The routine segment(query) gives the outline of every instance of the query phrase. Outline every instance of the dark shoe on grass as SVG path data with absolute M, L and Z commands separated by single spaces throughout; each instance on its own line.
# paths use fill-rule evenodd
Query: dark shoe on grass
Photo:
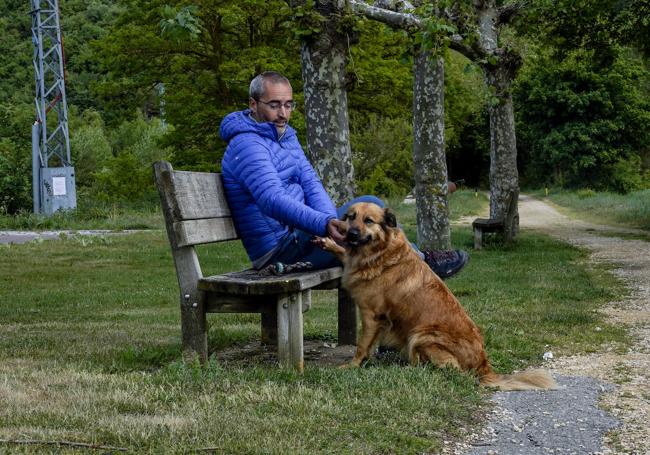
M 445 279 L 454 275 L 462 269 L 469 260 L 469 255 L 464 250 L 437 251 L 429 250 L 424 250 L 423 252 L 425 261 L 429 266 L 440 278 Z

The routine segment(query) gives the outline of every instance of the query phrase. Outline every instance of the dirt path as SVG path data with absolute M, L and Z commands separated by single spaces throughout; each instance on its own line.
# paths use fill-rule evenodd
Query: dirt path
M 563 387 L 560 391 L 550 393 L 545 397 L 533 394 L 526 396 L 523 403 L 513 394 L 495 394 L 496 407 L 483 434 L 474 437 L 469 452 L 473 454 L 554 453 L 650 454 L 650 242 L 628 239 L 630 234 L 644 234 L 643 231 L 596 225 L 570 219 L 542 201 L 522 195 L 519 205 L 521 228 L 525 230 L 535 230 L 589 250 L 593 261 L 615 265 L 614 273 L 626 283 L 630 290 L 630 296 L 621 302 L 612 302 L 603 310 L 609 323 L 628 325 L 634 341 L 630 350 L 622 356 L 607 348 L 595 354 L 554 359 L 547 364 Z M 542 441 L 535 441 L 531 435 L 543 435 Z M 618 420 L 617 424 L 607 421 L 613 417 Z M 552 416 L 547 422 L 543 416 Z

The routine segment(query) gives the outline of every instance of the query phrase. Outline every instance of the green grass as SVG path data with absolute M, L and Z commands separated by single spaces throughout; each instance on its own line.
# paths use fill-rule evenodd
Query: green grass
M 460 190 L 449 196 L 449 217 L 450 221 L 458 221 L 461 217 L 472 216 L 476 216 L 476 214 L 486 212 L 489 202 L 487 196 L 483 193 L 478 193 L 468 190 Z M 416 224 L 416 204 L 404 204 L 402 199 L 388 199 L 386 202 L 387 206 L 393 209 L 397 214 L 399 224 L 407 229 L 410 225 L 415 230 Z
M 551 188 L 548 195 L 548 200 L 562 207 L 567 212 L 579 218 L 601 224 L 608 224 L 633 227 L 650 230 L 650 189 L 635 192 L 625 195 L 607 192 L 598 192 L 588 189 L 576 191 L 563 190 Z M 541 198 L 545 196 L 544 190 L 537 190 L 528 193 Z
M 181 362 L 177 280 L 164 231 L 149 231 L 126 236 L 79 238 L 0 247 L 0 439 L 31 439 L 45 441 L 75 441 L 127 448 L 134 453 L 186 453 L 212 447 L 216 453 L 438 453 L 447 441 L 461 438 L 468 430 L 479 425 L 488 393 L 477 388 L 473 377 L 457 372 L 376 360 L 359 370 L 341 370 L 308 363 L 304 375 L 281 369 L 255 358 L 248 362 L 217 363 L 213 358 L 206 367 Z M 624 290 L 604 268 L 586 264 L 586 253 L 542 236 L 523 233 L 515 244 L 503 250 L 493 245 L 474 253 L 465 271 L 447 282 L 484 332 L 489 355 L 497 371 L 506 372 L 541 363 L 542 353 L 551 350 L 557 355 L 596 351 L 603 343 L 623 347 L 627 339 L 622 328 L 605 324 L 597 309 L 608 301 L 619 299 Z M 209 315 L 211 349 L 231 347 L 259 338 L 259 315 Z M 312 310 L 305 314 L 305 338 L 315 340 L 336 340 L 335 292 L 317 291 Z M 248 266 L 241 244 L 234 242 L 219 250 L 210 245 L 199 250 L 205 275 Z M 0 451 L 78 453 L 71 447 L 0 444 Z M 469 229 L 453 228 L 453 245 L 471 250 L 472 236 Z M 398 217 L 412 236 L 411 216 L 399 207 Z
M 91 229 L 127 230 L 146 229 L 164 229 L 164 223 L 160 210 L 159 204 L 153 202 L 138 204 L 113 204 L 91 203 L 80 200 L 76 210 L 68 211 L 59 211 L 49 216 L 42 215 L 29 212 L 23 212 L 13 216 L 0 214 L 0 230 L 68 230 Z

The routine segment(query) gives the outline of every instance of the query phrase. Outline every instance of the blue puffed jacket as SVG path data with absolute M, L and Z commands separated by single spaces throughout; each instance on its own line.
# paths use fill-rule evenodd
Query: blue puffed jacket
M 223 120 L 220 127 L 220 135 L 228 144 L 222 162 L 222 176 L 227 199 L 239 234 L 250 259 L 254 262 L 276 248 L 284 237 L 296 228 L 314 235 L 325 235 L 328 221 L 336 216 L 335 206 L 327 194 L 320 180 L 305 155 L 298 141 L 295 130 L 289 126 L 280 139 L 273 123 L 258 123 L 249 116 L 250 110 L 229 113 Z

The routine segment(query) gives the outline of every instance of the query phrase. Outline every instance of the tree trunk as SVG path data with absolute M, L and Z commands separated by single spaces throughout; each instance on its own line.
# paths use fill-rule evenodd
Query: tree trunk
M 337 206 L 349 200 L 354 196 L 354 175 L 349 137 L 348 105 L 345 84 L 345 68 L 349 42 L 349 37 L 337 31 L 336 17 L 330 13 L 337 9 L 340 0 L 320 1 L 317 7 L 320 13 L 329 16 L 328 20 L 321 33 L 316 36 L 309 37 L 301 42 L 301 63 L 304 88 L 307 132 L 307 144 L 309 159 L 323 182 L 325 188 Z
M 489 105 L 491 146 L 490 147 L 490 218 L 505 218 L 505 228 L 506 239 L 513 239 L 518 232 L 519 220 L 517 204 L 519 193 L 516 140 L 514 113 L 511 91 L 512 82 L 521 63 L 519 55 L 498 49 L 498 32 L 497 28 L 498 12 L 494 0 L 478 1 L 474 3 L 478 7 L 479 25 L 479 42 L 488 59 L 483 68 L 489 91 L 495 98 Z
M 493 87 L 496 91 L 498 102 L 489 107 L 491 144 L 490 151 L 490 218 L 497 218 L 503 217 L 506 221 L 505 230 L 506 238 L 511 239 L 515 237 L 518 231 L 519 219 L 517 204 L 519 193 L 515 124 L 512 97 L 510 91 L 512 79 L 501 64 L 498 68 L 486 71 L 486 77 L 489 87 Z
M 430 53 L 417 50 L 414 60 L 414 100 L 413 109 L 414 135 L 413 156 L 415 168 L 415 191 L 417 214 L 417 241 L 420 248 L 447 250 L 451 248 L 448 203 L 448 183 L 444 138 L 444 59 L 440 57 L 432 57 Z

